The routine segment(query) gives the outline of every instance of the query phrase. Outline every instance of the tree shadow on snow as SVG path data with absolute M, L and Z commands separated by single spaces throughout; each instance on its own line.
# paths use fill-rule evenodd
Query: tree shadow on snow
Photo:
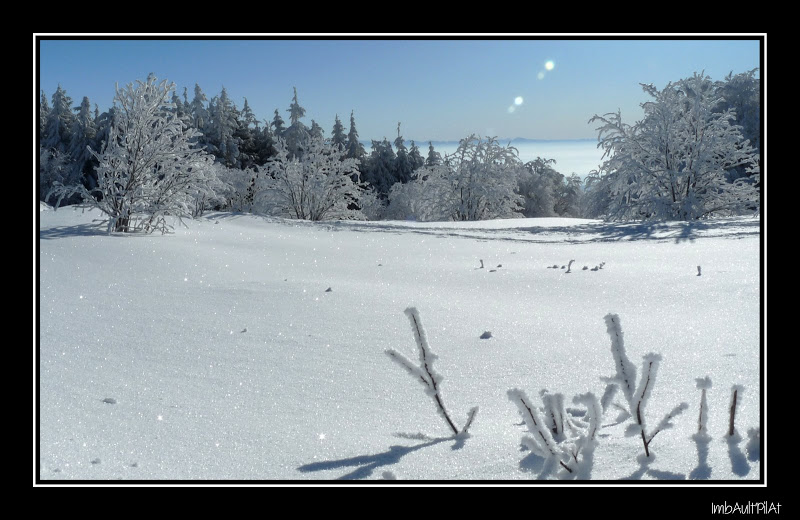
M 40 230 L 38 238 L 46 240 L 69 237 L 84 236 L 108 236 L 107 227 L 107 223 L 104 222 L 100 223 L 94 223 L 80 224 L 69 226 L 61 226 Z
M 397 434 L 398 437 L 414 439 L 428 439 L 428 441 L 412 446 L 406 446 L 394 445 L 389 447 L 387 451 L 375 454 L 357 456 L 343 459 L 317 462 L 303 465 L 297 468 L 301 472 L 325 471 L 356 466 L 358 467 L 354 470 L 337 478 L 337 480 L 353 480 L 369 478 L 376 469 L 397 463 L 404 456 L 415 451 L 447 441 L 455 441 L 452 450 L 461 449 L 464 445 L 466 436 L 460 436 L 440 438 L 430 438 L 423 436 L 417 436 Z

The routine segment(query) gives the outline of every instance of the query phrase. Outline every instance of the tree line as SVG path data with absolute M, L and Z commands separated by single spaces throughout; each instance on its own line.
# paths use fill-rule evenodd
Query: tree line
M 198 84 L 190 101 L 186 87 L 180 96 L 174 84 L 152 76 L 117 90 L 113 106 L 102 114 L 85 96 L 77 107 L 60 85 L 50 99 L 42 91 L 39 106 L 39 199 L 58 205 L 86 202 L 105 207 L 136 193 L 137 200 L 116 213 L 114 230 L 162 229 L 168 215 L 190 218 L 210 209 L 261 213 L 313 220 L 351 218 L 368 219 L 465 220 L 517 217 L 681 218 L 686 219 L 751 210 L 760 204 L 760 83 L 755 70 L 716 82 L 700 74 L 659 89 L 642 86 L 654 100 L 642 104 L 646 118 L 632 126 L 623 124 L 620 113 L 593 117 L 590 122 L 600 122 L 598 144 L 605 152 L 603 165 L 583 182 L 578 174 L 564 176 L 556 170 L 554 159 L 538 158 L 523 164 L 515 147 L 500 144 L 495 138 L 471 135 L 461 140 L 455 153 L 441 156 L 430 142 L 425 157 L 414 141 L 407 147 L 398 122 L 395 140 L 373 140 L 369 154 L 359 139 L 353 111 L 348 133 L 337 114 L 329 138 L 314 119 L 308 127 L 296 88 L 288 109 L 288 124 L 276 108 L 271 120 L 258 120 L 245 98 L 240 110 L 224 89 L 209 100 Z M 133 168 L 137 135 L 141 143 L 161 143 L 159 153 Z M 133 218 L 139 227 L 120 224 Z

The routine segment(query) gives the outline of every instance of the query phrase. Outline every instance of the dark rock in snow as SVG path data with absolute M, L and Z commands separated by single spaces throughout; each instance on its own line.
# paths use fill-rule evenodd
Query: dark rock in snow
M 332 292 L 332 288 L 330 287 L 328 288 L 327 288 L 325 292 Z
M 108 404 L 116 404 L 116 400 L 113 398 L 105 398 L 101 401 Z
M 488 339 L 492 337 L 492 333 L 489 331 L 485 331 L 480 337 L 480 339 Z

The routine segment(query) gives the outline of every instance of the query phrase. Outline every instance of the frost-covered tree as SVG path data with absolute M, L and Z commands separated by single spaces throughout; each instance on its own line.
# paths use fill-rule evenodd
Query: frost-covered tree
M 581 216 L 581 198 L 583 193 L 582 188 L 582 181 L 579 175 L 573 173 L 562 180 L 564 181 L 559 184 L 555 193 L 555 213 L 560 216 L 576 218 Z
M 210 152 L 214 153 L 221 162 L 229 167 L 235 167 L 239 165 L 239 140 L 233 136 L 238 128 L 238 111 L 228 95 L 224 86 L 219 96 L 212 99 L 209 108 L 210 123 L 206 125 L 205 132 Z
M 290 157 L 301 157 L 306 151 L 310 137 L 309 129 L 299 120 L 305 115 L 306 110 L 299 104 L 296 86 L 295 86 L 293 99 L 288 110 L 290 124 L 283 135 Z
M 192 121 L 192 127 L 203 133 L 206 124 L 210 121 L 210 116 L 206 107 L 207 97 L 198 84 L 195 84 L 194 91 L 194 96 L 190 105 Z
M 688 220 L 717 215 L 737 214 L 759 206 L 759 193 L 753 184 L 759 180 L 758 155 L 734 123 L 735 115 L 733 108 L 722 111 L 717 110 L 723 99 L 708 77 L 696 73 L 693 77 L 669 84 L 660 91 L 652 85 L 641 85 L 652 100 L 642 104 L 645 118 L 632 126 L 623 123 L 620 112 L 594 116 L 589 122 L 598 122 L 598 146 L 604 150 L 604 162 L 601 166 L 602 187 L 608 194 L 607 217 L 617 219 L 655 219 Z M 727 171 L 741 166 L 753 177 L 736 179 L 733 183 L 727 181 Z
M 51 195 L 60 198 L 78 193 L 86 203 L 96 207 L 108 216 L 108 231 L 127 232 L 138 230 L 167 232 L 170 227 L 166 217 L 191 217 L 195 212 L 197 199 L 210 196 L 208 173 L 213 157 L 194 145 L 195 130 L 186 128 L 175 115 L 170 99 L 174 84 L 164 81 L 159 82 L 151 75 L 145 80 L 116 89 L 114 118 L 108 137 L 102 150 L 93 154 L 98 162 L 97 171 L 98 187 L 89 191 L 83 185 L 69 186 L 56 186 Z
M 737 74 L 729 73 L 724 80 L 716 83 L 715 87 L 724 100 L 715 109 L 721 113 L 731 108 L 735 115 L 735 124 L 740 127 L 742 135 L 750 144 L 755 151 L 760 154 L 761 144 L 761 95 L 760 80 L 757 74 L 759 69 L 753 69 L 747 72 Z M 729 170 L 729 182 L 741 177 L 752 175 L 743 165 Z
M 461 140 L 454 154 L 446 156 L 442 164 L 420 168 L 415 173 L 415 179 L 409 183 L 418 185 L 393 191 L 390 197 L 390 208 L 397 200 L 398 194 L 406 198 L 417 195 L 423 196 L 423 200 L 413 201 L 419 213 L 409 216 L 426 220 L 481 220 L 521 216 L 523 198 L 517 191 L 519 177 L 523 168 L 515 147 L 500 145 L 495 138 L 481 138 L 474 135 Z
M 236 128 L 233 133 L 233 137 L 237 144 L 239 150 L 239 154 L 237 164 L 240 168 L 249 168 L 256 164 L 264 164 L 257 161 L 258 153 L 257 133 L 260 132 L 258 120 L 249 105 L 246 97 L 241 111 L 237 111 L 237 115 Z
M 394 169 L 396 165 L 396 155 L 390 142 L 385 137 L 382 141 L 372 140 L 372 150 L 368 158 L 363 162 L 362 173 L 362 179 L 369 184 L 378 192 L 381 197 L 385 197 L 388 193 L 392 186 L 397 180 Z
M 175 113 L 177 118 L 181 120 L 186 126 L 192 126 L 191 108 L 189 104 L 184 102 L 177 93 L 177 89 L 172 95 L 173 110 Z M 187 89 L 184 87 L 184 99 L 188 96 Z
M 267 213 L 285 217 L 315 221 L 352 218 L 363 218 L 358 211 L 348 208 L 349 201 L 357 200 L 362 187 L 353 182 L 352 177 L 357 171 L 357 162 L 353 159 L 346 158 L 344 151 L 332 145 L 330 141 L 317 138 L 309 141 L 306 153 L 300 157 L 291 157 L 286 143 L 282 140 L 278 141 L 278 154 L 267 162 L 266 167 L 267 174 L 258 179 L 258 191 L 261 203 Z
M 519 177 L 518 192 L 524 199 L 523 216 L 528 217 L 551 217 L 556 215 L 555 206 L 555 187 L 559 185 L 563 176 L 553 168 L 555 160 L 538 157 L 526 163 Z

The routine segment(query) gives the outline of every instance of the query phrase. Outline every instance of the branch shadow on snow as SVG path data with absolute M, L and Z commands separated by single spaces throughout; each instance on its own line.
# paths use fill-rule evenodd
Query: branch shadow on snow
M 412 446 L 391 445 L 385 452 L 369 455 L 363 455 L 343 459 L 317 462 L 303 465 L 297 468 L 302 473 L 308 472 L 325 471 L 356 466 L 356 469 L 337 478 L 337 480 L 355 480 L 369 478 L 377 468 L 397 463 L 404 456 L 415 451 L 447 441 L 455 441 L 452 449 L 460 449 L 464 444 L 464 436 L 460 436 L 440 438 L 431 438 L 399 434 L 395 436 L 406 438 L 427 438 L 429 442 L 425 442 Z
M 749 463 L 748 463 L 745 455 L 739 447 L 740 438 L 738 436 L 730 437 L 726 440 L 728 444 L 728 452 L 731 463 L 731 469 L 733 473 L 741 477 L 743 477 L 749 474 L 751 468 Z
M 646 475 L 656 480 L 686 480 L 686 476 L 681 473 L 676 473 L 668 471 L 649 468 L 649 462 L 640 462 L 639 468 L 630 475 L 626 477 L 622 477 L 621 480 L 641 480 Z

